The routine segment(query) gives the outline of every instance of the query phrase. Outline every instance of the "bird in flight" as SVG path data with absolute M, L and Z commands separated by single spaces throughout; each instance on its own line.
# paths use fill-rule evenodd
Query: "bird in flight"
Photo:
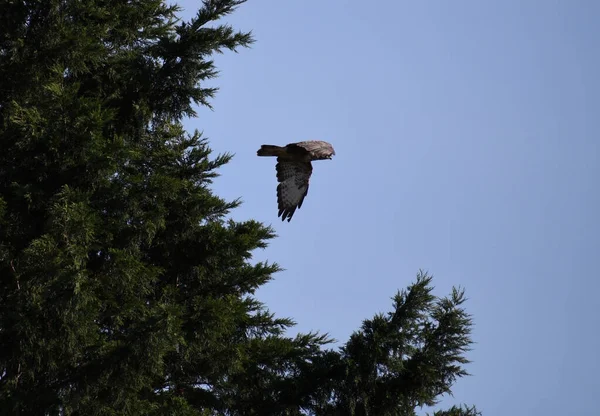
M 286 220 L 290 221 L 296 209 L 301 207 L 304 199 L 308 192 L 309 184 L 309 180 L 312 173 L 312 161 L 319 160 L 331 159 L 335 152 L 331 144 L 324 141 L 305 141 L 301 142 L 287 144 L 286 146 L 264 145 L 257 151 L 257 156 L 273 156 L 277 157 L 277 163 L 276 167 L 278 184 L 277 188 L 278 210 L 279 208 L 278 217 L 281 217 L 282 221 Z

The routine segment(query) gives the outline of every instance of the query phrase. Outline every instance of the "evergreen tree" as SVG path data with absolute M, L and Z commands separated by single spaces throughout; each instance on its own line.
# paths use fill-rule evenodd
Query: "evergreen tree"
M 239 202 L 222 200 L 209 189 L 219 167 L 231 160 L 230 154 L 212 156 L 207 140 L 198 132 L 189 135 L 181 125 L 182 118 L 195 115 L 193 104 L 209 105 L 215 90 L 204 83 L 218 74 L 210 56 L 252 44 L 252 36 L 218 22 L 244 0 L 205 0 L 191 22 L 178 21 L 178 8 L 159 0 L 52 0 L 0 1 L 0 409 L 3 414 L 96 415 L 301 415 L 413 415 L 416 407 L 431 404 L 464 374 L 471 322 L 461 305 L 464 299 L 461 291 L 441 300 L 431 295 L 431 278 L 421 274 L 414 285 L 395 296 L 393 312 L 367 320 L 340 350 L 325 348 L 332 340 L 321 334 L 284 335 L 293 321 L 275 317 L 252 294 L 279 270 L 276 264 L 250 262 L 252 252 L 274 237 L 272 229 L 254 221 L 238 222 L 224 219 Z M 438 415 L 476 415 L 475 408 L 454 408 Z

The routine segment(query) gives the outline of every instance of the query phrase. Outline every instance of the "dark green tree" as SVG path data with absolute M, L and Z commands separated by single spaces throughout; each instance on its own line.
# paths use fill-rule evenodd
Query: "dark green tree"
M 251 262 L 251 253 L 275 237 L 271 229 L 257 222 L 225 220 L 238 201 L 223 201 L 209 187 L 219 167 L 231 160 L 230 154 L 212 156 L 207 142 L 198 131 L 188 135 L 181 125 L 182 118 L 195 115 L 193 105 L 207 105 L 216 90 L 205 83 L 218 74 L 210 56 L 252 44 L 251 34 L 239 32 L 219 22 L 244 0 L 204 0 L 195 18 L 183 23 L 177 17 L 178 8 L 157 0 L 34 0 L 22 1 L 0 0 L 0 410 L 2 414 L 65 415 L 413 415 L 417 407 L 430 405 L 464 374 L 471 322 L 462 307 L 463 293 L 455 290 L 449 298 L 439 299 L 431 294 L 430 276 L 420 275 L 414 285 L 394 298 L 393 313 L 368 320 L 339 351 L 325 347 L 332 340 L 321 334 L 284 335 L 293 321 L 275 317 L 253 295 L 280 268 L 275 264 Z M 454 408 L 438 415 L 476 415 L 476 409 Z

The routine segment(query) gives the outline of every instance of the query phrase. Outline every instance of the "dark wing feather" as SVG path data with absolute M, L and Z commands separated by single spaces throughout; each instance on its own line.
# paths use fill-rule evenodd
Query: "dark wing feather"
M 312 166 L 310 162 L 287 161 L 279 158 L 276 166 L 278 185 L 277 189 L 278 209 L 279 209 L 278 216 L 281 216 L 283 222 L 286 219 L 290 221 L 296 209 L 301 207 L 304 199 L 308 192 L 309 184 L 309 180 L 312 173 Z
M 305 141 L 292 144 L 304 149 L 311 154 L 313 160 L 321 159 L 325 159 L 330 157 L 335 154 L 334 148 L 330 143 L 323 141 Z

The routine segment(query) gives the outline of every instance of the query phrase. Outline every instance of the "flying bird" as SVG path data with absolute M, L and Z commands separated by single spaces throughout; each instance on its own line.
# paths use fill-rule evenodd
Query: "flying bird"
M 286 146 L 264 145 L 257 151 L 257 156 L 273 156 L 277 157 L 277 162 L 276 167 L 278 184 L 277 189 L 278 211 L 278 217 L 281 217 L 282 221 L 286 220 L 290 221 L 296 209 L 301 207 L 304 199 L 308 192 L 309 184 L 309 180 L 312 173 L 312 161 L 319 160 L 331 159 L 335 152 L 331 144 L 324 141 L 305 141 L 301 142 L 287 144 Z

